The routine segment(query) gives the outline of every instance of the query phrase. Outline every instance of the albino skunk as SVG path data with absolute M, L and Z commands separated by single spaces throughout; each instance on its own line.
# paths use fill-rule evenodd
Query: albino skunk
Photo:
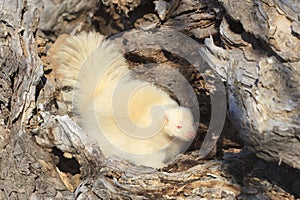
M 123 56 L 112 42 L 106 39 L 102 35 L 93 32 L 89 33 L 82 33 L 76 36 L 66 37 L 62 39 L 58 39 L 51 49 L 50 58 L 56 69 L 56 76 L 62 87 L 69 86 L 74 88 L 72 92 L 74 106 L 79 116 L 79 122 L 86 132 L 97 140 L 104 155 L 107 156 L 114 155 L 121 158 L 126 159 L 136 164 L 154 167 L 161 167 L 165 166 L 166 162 L 173 158 L 179 153 L 185 151 L 188 143 L 193 139 L 196 133 L 193 123 L 193 118 L 190 109 L 179 106 L 175 101 L 171 99 L 167 93 L 155 86 L 147 82 L 133 79 L 130 75 L 130 71 L 126 62 Z

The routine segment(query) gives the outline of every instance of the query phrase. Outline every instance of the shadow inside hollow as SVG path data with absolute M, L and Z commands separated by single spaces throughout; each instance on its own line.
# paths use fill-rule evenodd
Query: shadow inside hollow
M 278 189 L 282 189 L 297 198 L 300 198 L 300 170 L 295 169 L 285 164 L 278 165 L 278 163 L 265 161 L 257 157 L 253 152 L 246 148 L 244 148 L 240 153 L 234 154 L 228 154 L 224 156 L 226 160 L 230 162 L 228 169 L 229 173 L 231 173 L 242 189 L 242 198 L 247 196 L 247 195 L 251 196 L 253 191 L 257 194 L 262 194 L 266 195 L 270 190 L 278 192 Z

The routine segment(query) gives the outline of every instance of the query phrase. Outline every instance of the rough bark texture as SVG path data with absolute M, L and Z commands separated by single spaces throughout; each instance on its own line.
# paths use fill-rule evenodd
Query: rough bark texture
M 299 23 L 297 15 L 299 10 L 299 3 L 282 1 L 220 1 L 226 10 L 227 14 L 220 24 L 220 33 L 224 48 L 217 47 L 210 38 L 205 40 L 206 48 L 201 50 L 213 68 L 226 82 L 228 87 L 229 115 L 232 120 L 237 126 L 243 140 L 249 145 L 254 148 L 258 156 L 266 160 L 277 161 L 279 164 L 283 162 L 293 167 L 300 169 L 300 83 L 300 60 L 299 47 L 300 41 L 296 26 Z
M 294 199 L 294 195 L 300 196 L 300 172 L 287 166 L 280 167 L 273 163 L 260 160 L 246 149 L 241 150 L 230 124 L 223 130 L 227 138 L 222 138 L 219 160 L 214 156 L 206 160 L 199 160 L 198 150 L 207 128 L 209 104 L 207 93 L 212 92 L 214 85 L 204 79 L 214 75 L 208 72 L 200 75 L 193 69 L 189 69 L 186 61 L 179 59 L 180 55 L 169 55 L 162 51 L 147 52 L 137 49 L 127 56 L 131 62 L 143 64 L 142 60 L 152 60 L 179 68 L 194 88 L 198 97 L 204 101 L 199 104 L 201 113 L 205 116 L 199 127 L 199 135 L 189 152 L 168 167 L 160 170 L 137 166 L 115 158 L 104 158 L 97 144 L 82 131 L 72 118 L 72 113 L 68 113 L 68 105 L 64 102 L 53 78 L 51 65 L 47 62 L 46 54 L 49 47 L 61 33 L 75 33 L 85 30 L 96 30 L 107 35 L 135 27 L 147 29 L 159 26 L 164 29 L 170 27 L 205 42 L 201 51 L 214 72 L 226 80 L 229 106 L 229 116 L 238 127 L 238 131 L 247 145 L 254 148 L 258 156 L 266 160 L 283 162 L 300 170 L 299 103 L 300 92 L 299 79 L 299 23 L 298 19 L 299 3 L 290 1 L 218 1 L 196 1 L 190 0 L 176 1 L 131 1 L 80 1 L 66 0 L 62 1 L 42 0 L 0 1 L 0 162 L 0 199 L 180 199 L 195 199 L 199 198 L 216 199 L 244 199 L 257 197 L 261 199 Z M 140 77 L 150 81 L 154 77 L 149 76 Z M 143 67 L 134 70 L 144 72 Z
M 49 152 L 37 145 L 33 138 L 32 132 L 35 127 L 30 122 L 33 116 L 39 112 L 36 102 L 43 74 L 43 66 L 38 54 L 37 48 L 38 44 L 37 27 L 39 18 L 38 15 L 41 5 L 41 1 L 1 1 L 0 5 L 1 27 L 0 31 L 1 49 L 0 48 L 1 56 L 1 111 L 0 170 L 1 168 L 0 183 L 1 187 L 0 194 L 0 199 L 37 199 L 49 197 L 56 198 L 71 197 L 71 193 L 67 190 L 66 186 L 62 183 L 56 170 L 53 158 Z

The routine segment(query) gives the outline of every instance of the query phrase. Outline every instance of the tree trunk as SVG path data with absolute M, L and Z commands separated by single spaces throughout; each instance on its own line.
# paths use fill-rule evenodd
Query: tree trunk
M 300 74 L 300 46 L 298 14 L 300 10 L 299 3 L 290 1 L 286 2 L 278 0 L 270 1 L 266 2 L 262 1 L 218 1 L 223 5 L 226 10 L 226 14 L 220 25 L 220 33 L 224 48 L 217 47 L 210 38 L 205 40 L 206 47 L 201 50 L 215 72 L 221 76 L 226 83 L 228 88 L 229 117 L 234 124 L 238 127 L 238 131 L 247 145 L 253 147 L 259 157 L 269 161 L 275 161 L 279 163 L 285 163 L 295 168 L 300 169 Z
M 256 2 L 238 3 L 223 2 L 227 18 L 222 18 L 223 8 L 214 1 L 172 1 L 166 4 L 168 9 L 156 9 L 152 1 L 104 1 L 100 3 L 96 0 L 84 1 L 19 0 L 15 1 L 0 1 L 0 61 L 1 65 L 0 84 L 0 199 L 7 199 L 158 199 L 193 199 L 197 198 L 222 199 L 244 198 L 258 196 L 264 198 L 294 198 L 279 186 L 270 183 L 257 175 L 248 176 L 239 172 L 245 162 L 251 163 L 251 169 L 256 169 L 263 162 L 248 154 L 225 153 L 222 159 L 200 160 L 196 150 L 183 155 L 168 168 L 158 170 L 141 166 L 134 166 L 126 161 L 115 158 L 104 158 L 95 141 L 88 137 L 67 113 L 68 105 L 62 100 L 61 92 L 57 89 L 51 66 L 48 62 L 46 55 L 50 45 L 61 33 L 75 33 L 84 30 L 98 30 L 104 34 L 115 33 L 126 28 L 139 27 L 146 28 L 160 25 L 164 28 L 170 27 L 199 39 L 220 34 L 223 46 L 231 49 L 225 50 L 215 46 L 211 39 L 206 39 L 203 56 L 217 74 L 227 81 L 230 113 L 231 118 L 238 116 L 237 120 L 242 137 L 247 143 L 255 148 L 260 157 L 271 160 L 279 160 L 299 169 L 299 90 L 299 69 L 296 68 L 299 57 L 296 50 L 298 39 L 296 11 L 278 1 L 266 4 Z M 207 90 L 198 85 L 206 84 L 198 79 L 194 83 L 197 90 L 212 91 L 214 86 L 207 82 Z M 282 24 L 290 23 L 292 31 L 282 36 Z M 288 187 L 287 191 L 297 194 L 297 180 L 291 179 L 295 189 Z M 262 13 L 259 17 L 251 18 L 251 10 L 257 10 Z M 267 24 L 264 31 L 255 25 Z M 276 26 L 279 33 L 267 32 Z M 262 17 L 267 15 L 271 19 L 268 23 Z M 271 12 L 263 12 L 269 4 Z M 146 9 L 152 4 L 151 13 Z M 207 79 L 213 76 L 206 72 Z M 235 21 L 240 21 L 243 28 Z M 217 27 L 220 21 L 220 32 Z M 149 57 L 153 56 L 156 52 L 152 52 Z M 232 24 L 232 32 L 228 23 Z M 233 8 L 238 5 L 245 7 Z

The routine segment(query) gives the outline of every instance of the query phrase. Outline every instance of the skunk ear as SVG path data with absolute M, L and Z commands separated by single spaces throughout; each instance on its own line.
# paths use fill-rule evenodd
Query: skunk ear
M 169 119 L 167 115 L 165 113 L 164 118 L 167 123 L 169 122 Z

